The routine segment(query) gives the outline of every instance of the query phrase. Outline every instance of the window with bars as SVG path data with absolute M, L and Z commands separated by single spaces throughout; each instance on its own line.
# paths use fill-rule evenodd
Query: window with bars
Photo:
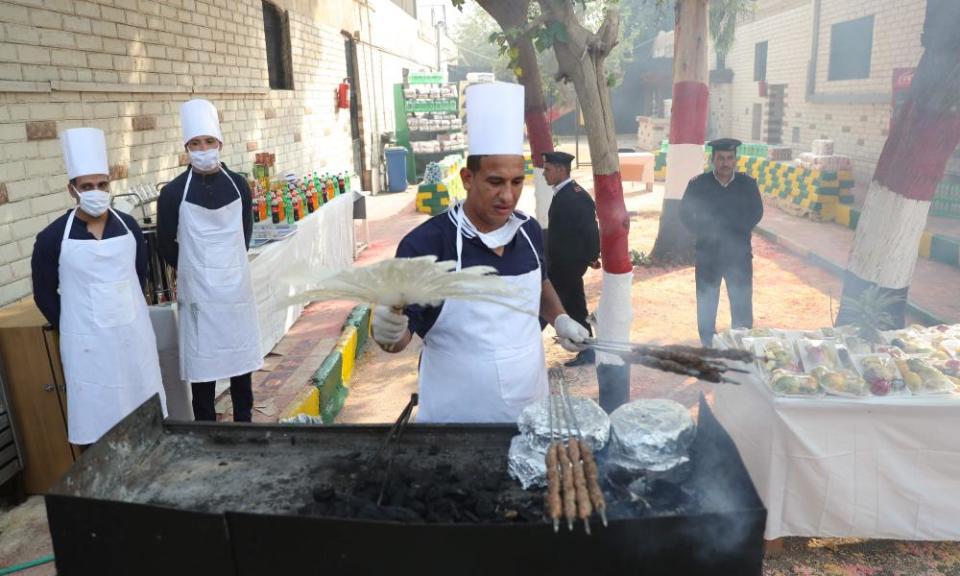
M 289 19 L 287 13 L 271 3 L 264 0 L 262 1 L 267 63 L 270 89 L 289 90 L 294 89 L 291 56 L 289 26 Z
M 870 71 L 874 22 L 874 15 L 835 24 L 831 28 L 830 54 L 828 80 L 866 79 L 870 77 Z
M 768 44 L 767 40 L 762 42 L 756 43 L 755 48 L 754 75 L 754 81 L 766 81 L 767 62 Z

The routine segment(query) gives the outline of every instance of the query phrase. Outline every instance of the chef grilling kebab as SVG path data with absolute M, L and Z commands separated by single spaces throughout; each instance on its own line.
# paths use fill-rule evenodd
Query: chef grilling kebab
M 589 520 L 594 510 L 599 513 L 605 527 L 607 522 L 603 495 L 599 488 L 597 467 L 591 451 L 576 422 L 573 407 L 564 389 L 565 385 L 562 368 L 551 368 L 550 373 L 549 417 L 551 442 L 548 447 L 545 458 L 547 482 L 546 504 L 547 512 L 553 523 L 554 531 L 558 532 L 561 516 L 567 521 L 568 530 L 572 530 L 575 519 L 580 518 L 583 522 L 586 533 L 590 534 Z M 566 443 L 562 442 L 566 428 Z M 553 387 L 559 391 L 555 395 Z

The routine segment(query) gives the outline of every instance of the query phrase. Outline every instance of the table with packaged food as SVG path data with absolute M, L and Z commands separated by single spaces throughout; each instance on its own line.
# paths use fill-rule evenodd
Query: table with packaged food
M 746 349 L 755 355 L 756 363 L 734 379 L 741 385 L 715 388 L 715 412 L 736 443 L 760 495 L 769 511 L 765 536 L 771 539 L 783 536 L 834 537 L 862 537 L 937 540 L 960 538 L 960 425 L 960 325 L 914 326 L 898 330 L 864 333 L 852 327 L 826 328 L 808 332 L 771 329 L 729 330 L 716 336 L 716 347 Z

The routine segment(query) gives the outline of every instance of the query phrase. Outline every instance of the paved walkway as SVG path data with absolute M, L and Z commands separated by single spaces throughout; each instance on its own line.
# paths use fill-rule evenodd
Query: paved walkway
M 767 202 L 764 217 L 758 228 L 760 232 L 836 274 L 842 275 L 852 246 L 855 232 L 845 227 L 832 223 L 820 223 L 786 214 Z M 922 315 L 931 316 L 944 323 L 960 323 L 960 269 L 923 258 L 918 258 L 908 299 L 913 308 Z

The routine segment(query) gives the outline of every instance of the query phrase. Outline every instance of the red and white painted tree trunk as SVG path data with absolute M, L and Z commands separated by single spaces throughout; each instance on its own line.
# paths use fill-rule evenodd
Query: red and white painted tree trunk
M 900 298 L 889 311 L 898 327 L 905 325 L 906 299 L 918 256 L 918 249 L 932 199 L 950 157 L 960 142 L 960 33 L 960 3 L 955 0 L 928 0 L 923 37 L 924 52 L 915 72 L 907 102 L 894 121 L 871 182 L 856 233 L 844 282 L 843 299 L 836 324 L 846 324 L 854 321 L 849 303 L 873 285 Z
M 680 202 L 690 179 L 703 172 L 704 156 L 704 142 L 706 135 L 709 97 L 708 76 L 708 0 L 677 0 L 674 39 L 673 85 L 667 168 L 666 189 L 657 237 L 651 256 L 655 261 L 663 263 L 690 263 L 693 257 L 693 236 L 683 225 L 679 216 Z
M 531 150 L 531 158 L 534 168 L 534 188 L 536 217 L 542 228 L 547 229 L 549 225 L 548 218 L 549 207 L 553 197 L 553 190 L 546 182 L 543 176 L 543 153 L 554 151 L 550 124 L 547 120 L 541 75 L 533 42 L 529 34 L 514 35 L 508 39 L 509 45 L 518 51 L 517 62 L 521 72 L 517 79 L 525 90 L 525 123 Z M 493 17 L 503 31 L 520 30 L 527 26 L 527 16 L 530 0 L 478 0 L 478 4 Z
M 555 41 L 553 46 L 559 65 L 559 76 L 573 82 L 583 115 L 594 174 L 594 189 L 601 239 L 601 254 L 603 270 L 602 292 L 597 313 L 597 337 L 604 340 L 629 341 L 632 318 L 631 289 L 633 270 L 628 251 L 629 220 L 624 201 L 612 107 L 603 62 L 617 41 L 619 26 L 619 11 L 608 8 L 602 26 L 594 33 L 584 28 L 578 21 L 572 3 L 565 0 L 538 0 L 546 21 L 560 24 L 564 27 L 566 39 Z M 629 366 L 618 357 L 606 354 L 597 354 L 600 405 L 609 412 L 629 400 Z

